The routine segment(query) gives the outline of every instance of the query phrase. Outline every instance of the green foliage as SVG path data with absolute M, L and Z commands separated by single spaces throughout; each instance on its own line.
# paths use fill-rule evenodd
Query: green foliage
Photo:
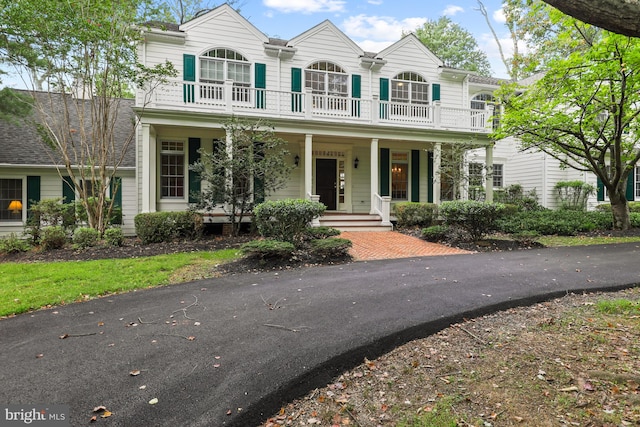
M 305 234 L 307 238 L 314 239 L 328 239 L 326 238 L 337 236 L 341 234 L 341 231 L 331 227 L 321 226 L 319 227 L 308 227 Z
M 47 226 L 41 229 L 41 234 L 40 243 L 44 250 L 48 250 L 59 249 L 64 247 L 67 242 L 67 235 L 64 228 L 61 226 L 56 225 L 54 226 Z
M 254 222 L 258 231 L 263 237 L 295 243 L 302 241 L 312 220 L 318 217 L 324 213 L 326 206 L 321 203 L 303 199 L 284 199 L 286 200 L 268 201 L 257 205 L 254 209 Z
M 415 226 L 426 227 L 431 224 L 436 213 L 437 208 L 435 204 L 431 203 L 403 202 L 401 203 L 395 203 L 393 210 L 398 222 L 398 227 L 411 227 Z
M 0 90 L 0 120 L 16 123 L 30 114 L 32 109 L 33 102 L 32 98 L 7 87 Z
M 500 217 L 505 207 L 502 203 L 493 203 L 473 201 L 446 201 L 441 204 L 440 209 L 440 214 L 443 218 L 446 225 L 452 225 L 461 227 L 469 233 L 474 241 L 481 239 L 486 234 L 495 229 L 496 220 Z
M 511 236 L 514 240 L 519 242 L 525 244 L 531 245 L 539 236 L 540 238 L 540 233 L 534 230 L 535 231 L 526 230 L 528 231 L 523 231 L 511 234 Z
M 287 142 L 276 135 L 274 127 L 264 121 L 248 122 L 233 118 L 225 123 L 224 128 L 230 140 L 228 146 L 222 143 L 215 142 L 213 152 L 201 151 L 201 158 L 189 168 L 200 175 L 201 180 L 207 183 L 200 192 L 191 194 L 197 199 L 196 207 L 210 212 L 219 207 L 223 208 L 232 226 L 234 235 L 238 235 L 243 218 L 254 209 L 254 201 L 263 199 L 277 190 L 285 186 L 293 166 L 287 159 L 289 154 L 286 148 Z
M 333 258 L 340 259 L 348 256 L 348 250 L 352 247 L 352 243 L 350 240 L 341 238 L 326 238 L 320 239 L 311 240 L 310 245 L 311 252 L 325 258 Z
M 633 201 L 629 201 L 628 206 L 630 213 L 640 213 L 640 202 Z M 604 203 L 596 206 L 596 210 L 611 213 L 611 205 L 608 203 Z
M 124 241 L 124 235 L 122 229 L 118 227 L 113 227 L 105 230 L 103 237 L 105 241 L 108 245 L 113 246 L 119 247 L 123 245 Z
M 446 66 L 472 71 L 484 76 L 491 76 L 491 67 L 485 52 L 479 48 L 477 42 L 472 33 L 455 23 L 449 17 L 443 16 L 436 20 L 429 20 L 421 27 L 415 30 L 415 35 L 439 58 L 443 61 Z
M 106 226 L 113 225 L 122 225 L 122 209 L 119 207 L 113 206 L 110 213 L 111 201 L 110 199 L 105 199 L 102 205 L 103 213 L 102 215 L 106 222 Z M 89 223 L 89 218 L 87 210 L 82 202 L 78 201 L 75 204 L 75 210 L 77 222 L 82 223 Z M 90 197 L 86 200 L 90 211 L 96 211 L 100 203 L 98 198 L 94 197 Z
M 632 301 L 627 299 L 616 299 L 614 300 L 601 300 L 596 303 L 596 309 L 601 313 L 613 314 L 620 315 L 636 315 L 640 314 L 640 302 L 636 301 Z
M 31 246 L 27 240 L 19 238 L 15 233 L 12 233 L 8 236 L 0 239 L 0 253 L 10 254 L 15 253 L 26 252 L 30 250 Z
M 80 227 L 75 229 L 72 236 L 72 240 L 74 249 L 83 249 L 94 246 L 97 244 L 100 239 L 100 234 L 98 230 L 92 228 L 86 227 Z
M 630 215 L 630 223 L 631 227 L 636 228 L 640 228 L 640 212 L 631 212 Z
M 612 219 L 610 214 L 602 212 L 586 212 L 559 210 L 555 211 L 549 210 L 539 211 L 521 212 L 511 216 L 506 216 L 497 221 L 498 230 L 506 233 L 513 234 L 525 232 L 536 232 L 540 235 L 563 235 L 567 236 L 574 235 L 580 232 L 585 232 L 597 230 L 604 230 L 612 228 Z
M 498 189 L 494 190 L 494 202 L 517 206 L 521 210 L 537 210 L 542 209 L 538 203 L 538 198 L 535 188 L 525 193 L 521 185 L 519 184 L 513 184 L 503 189 Z
M 433 225 L 422 230 L 422 238 L 430 242 L 439 242 L 444 241 L 447 237 L 450 231 L 450 227 L 443 225 Z
M 271 239 L 265 239 L 261 240 L 253 240 L 242 245 L 240 249 L 245 254 L 263 259 L 283 258 L 287 258 L 291 256 L 295 250 L 295 246 L 290 242 L 282 241 Z
M 580 181 L 559 181 L 554 187 L 556 192 L 556 196 L 559 202 L 560 209 L 578 211 L 586 211 L 588 198 L 595 193 L 595 188 L 593 185 Z
M 134 219 L 136 234 L 143 244 L 166 242 L 178 238 L 197 238 L 201 236 L 203 229 L 203 220 L 201 214 L 191 211 L 182 211 L 180 212 L 165 212 L 143 213 L 137 215 Z
M 74 204 L 63 204 L 61 199 L 44 199 L 31 206 L 25 228 L 25 234 L 30 235 L 33 243 L 36 244 L 40 243 L 42 228 L 49 226 L 62 226 L 66 231 L 74 228 L 76 224 L 75 208 Z

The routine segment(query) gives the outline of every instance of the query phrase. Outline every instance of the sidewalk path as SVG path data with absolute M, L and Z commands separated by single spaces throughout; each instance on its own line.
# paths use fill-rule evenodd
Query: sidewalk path
M 574 292 L 621 289 L 640 283 L 639 244 L 625 244 L 371 261 L 279 272 L 237 275 L 107 297 L 0 320 L 0 404 L 59 403 L 71 406 L 71 426 L 87 426 L 96 406 L 103 405 L 113 414 L 107 420 L 99 417 L 95 425 L 122 426 L 254 426 L 292 398 L 330 382 L 335 375 L 410 340 L 427 336 L 459 320 L 502 309 L 532 303 Z M 157 405 L 148 403 L 157 397 Z

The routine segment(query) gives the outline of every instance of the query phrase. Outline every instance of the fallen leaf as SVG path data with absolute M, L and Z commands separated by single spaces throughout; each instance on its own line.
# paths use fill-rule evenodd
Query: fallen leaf
M 519 423 L 524 421 L 524 418 L 519 416 L 514 416 L 513 419 L 517 422 Z
M 190 336 L 186 338 L 188 339 L 186 340 L 193 341 L 196 339 L 195 336 Z
M 104 412 L 101 416 L 101 418 L 107 418 L 111 416 L 112 414 L 112 412 L 111 412 L 107 410 L 108 411 L 104 411 Z
M 96 422 L 97 420 L 97 415 L 96 417 L 95 415 L 91 417 L 90 422 L 91 423 Z
M 37 353 L 36 358 L 40 358 L 44 357 L 44 354 L 40 353 L 42 354 L 38 354 Z
M 218 368 L 222 365 L 218 364 L 214 364 L 213 366 L 214 368 Z
M 98 326 L 104 326 L 104 322 L 100 322 L 99 321 Z
M 570 387 L 563 388 L 558 391 L 563 392 L 571 392 L 580 390 L 575 386 L 570 386 Z
M 226 413 L 226 415 L 231 415 L 232 413 L 231 409 L 230 411 L 229 409 Z
M 61 339 L 65 339 L 69 337 L 69 336 L 68 334 L 64 334 L 58 337 Z
M 158 403 L 158 398 L 154 398 L 152 399 L 148 402 L 150 405 L 154 405 Z
M 148 386 L 145 385 L 143 385 L 138 388 L 141 390 L 147 389 L 145 388 Z
M 133 370 L 128 373 L 132 376 L 136 376 L 140 375 L 141 371 L 139 370 Z
M 101 412 L 106 411 L 106 407 L 101 405 L 101 406 L 94 407 L 93 412 L 96 413 L 97 413 Z

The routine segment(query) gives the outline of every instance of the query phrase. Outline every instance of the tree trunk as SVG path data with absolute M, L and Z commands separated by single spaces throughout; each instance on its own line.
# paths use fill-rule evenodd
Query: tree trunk
M 543 0 L 544 2 L 577 19 L 584 22 L 606 29 L 615 33 L 636 37 L 640 37 L 640 2 L 636 0 L 574 0 L 570 1 L 562 0 Z
M 619 230 L 628 230 L 630 227 L 630 218 L 628 202 L 627 202 L 624 189 L 613 192 L 609 192 L 610 196 L 611 209 L 613 217 L 613 228 Z

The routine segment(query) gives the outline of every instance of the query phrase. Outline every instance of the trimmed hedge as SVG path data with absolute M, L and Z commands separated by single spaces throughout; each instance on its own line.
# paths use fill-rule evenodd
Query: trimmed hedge
M 119 247 L 123 245 L 124 241 L 124 235 L 122 229 L 118 227 L 113 227 L 105 230 L 104 235 L 104 240 L 108 245 L 115 246 Z
M 286 199 L 275 201 L 267 201 L 256 206 L 253 211 L 254 216 L 253 220 L 259 233 L 264 237 L 276 240 L 291 242 L 299 242 L 303 239 L 312 220 L 323 214 L 326 209 L 324 204 L 304 199 Z
M 325 239 L 337 236 L 341 234 L 341 231 L 335 228 L 324 226 L 320 226 L 318 227 L 308 227 L 306 231 L 306 236 L 311 239 Z
M 323 239 L 318 239 L 310 241 L 311 251 L 316 254 L 323 257 L 338 258 L 342 258 L 348 255 L 348 250 L 352 247 L 352 243 L 350 240 L 341 238 L 327 238 Z
M 427 227 L 431 225 L 434 217 L 435 217 L 437 208 L 435 204 L 431 203 L 405 202 L 395 204 L 393 210 L 396 217 L 398 227 L 412 227 L 414 226 Z
M 471 236 L 474 241 L 481 239 L 486 234 L 494 230 L 496 221 L 502 214 L 505 209 L 505 205 L 500 203 L 492 203 L 469 200 L 467 201 L 446 201 L 441 204 L 440 209 L 440 214 L 443 218 L 446 225 L 450 225 L 457 226 L 467 231 Z
M 613 225 L 611 214 L 606 212 L 592 211 L 594 212 L 586 212 L 563 210 L 546 210 L 542 211 L 536 211 L 522 212 L 506 217 L 501 218 L 497 223 L 498 230 L 510 234 L 516 234 L 524 232 L 536 232 L 542 235 L 574 235 L 580 232 L 611 229 Z
M 261 240 L 253 240 L 242 245 L 240 249 L 245 254 L 263 259 L 274 258 L 287 258 L 291 256 L 295 250 L 294 245 L 290 242 L 281 241 L 270 239 L 265 239 Z
M 100 239 L 100 234 L 98 230 L 92 228 L 86 227 L 80 227 L 76 229 L 75 228 L 72 238 L 73 245 L 75 249 L 83 249 L 94 246 L 97 244 Z
M 182 211 L 180 212 L 165 212 L 143 213 L 137 215 L 134 219 L 136 234 L 143 244 L 163 242 L 167 242 L 177 238 L 185 238 L 194 239 L 200 237 L 203 231 L 203 219 L 201 214 L 191 211 Z
M 422 229 L 422 238 L 430 242 L 439 242 L 444 241 L 447 237 L 450 231 L 450 227 L 443 225 L 435 225 Z
M 67 241 L 67 236 L 65 231 L 62 226 L 48 226 L 41 229 L 41 235 L 40 242 L 42 246 L 45 250 L 50 250 L 63 248 Z

